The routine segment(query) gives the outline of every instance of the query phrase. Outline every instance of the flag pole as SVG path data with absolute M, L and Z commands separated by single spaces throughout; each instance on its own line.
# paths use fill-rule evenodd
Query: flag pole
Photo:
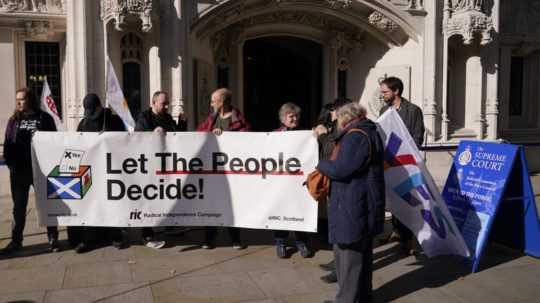
M 108 62 L 109 61 L 108 56 L 108 45 L 107 26 L 107 22 L 104 18 L 103 23 L 103 30 L 104 52 L 104 62 L 105 66 L 104 69 L 105 75 L 104 79 L 105 85 L 105 105 L 103 122 L 102 129 L 100 133 L 100 134 L 105 131 L 106 125 L 107 110 L 109 107 L 107 95 L 108 87 Z

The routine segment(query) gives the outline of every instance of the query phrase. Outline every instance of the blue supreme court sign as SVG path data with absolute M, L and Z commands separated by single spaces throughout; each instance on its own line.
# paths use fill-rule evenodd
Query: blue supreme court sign
M 471 253 L 472 271 L 476 273 L 484 250 L 489 239 L 524 251 L 528 254 L 540 258 L 540 224 L 523 148 L 515 145 L 488 143 L 476 141 L 462 141 L 458 149 L 443 192 L 443 196 L 454 219 L 464 238 Z

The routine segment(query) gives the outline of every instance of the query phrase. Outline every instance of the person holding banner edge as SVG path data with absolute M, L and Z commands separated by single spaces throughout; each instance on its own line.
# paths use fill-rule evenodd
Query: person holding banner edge
M 415 142 L 419 150 L 423 143 L 425 130 L 422 111 L 419 107 L 402 97 L 404 85 L 400 79 L 395 77 L 389 77 L 381 81 L 380 86 L 380 90 L 386 103 L 380 111 L 380 115 L 390 108 L 394 108 L 398 113 Z M 418 253 L 414 243 L 414 237 L 412 231 L 393 215 L 392 219 L 393 231 L 387 241 L 398 239 L 404 252 L 408 255 L 417 255 Z
M 219 136 L 225 131 L 249 131 L 250 125 L 241 113 L 232 106 L 232 92 L 226 88 L 220 88 L 213 92 L 211 96 L 210 105 L 213 111 L 207 118 L 205 121 L 198 126 L 197 131 L 206 132 L 211 132 Z M 202 248 L 206 249 L 210 249 L 214 247 L 214 243 L 217 236 L 217 227 L 206 227 L 204 243 L 202 244 Z M 242 249 L 246 247 L 241 244 L 240 233 L 240 229 L 232 227 L 227 228 L 234 249 Z
M 167 132 L 185 131 L 185 123 L 180 124 L 181 126 L 175 122 L 170 114 L 168 113 L 169 101 L 168 93 L 164 91 L 156 91 L 153 95 L 151 102 L 151 107 L 145 111 L 141 112 L 136 122 L 135 131 L 152 131 L 155 133 L 163 135 Z M 150 227 L 142 227 L 142 233 L 143 241 L 146 246 L 151 248 L 158 249 L 163 248 L 167 242 L 164 241 L 159 241 L 155 240 L 155 235 L 153 229 Z
M 298 126 L 301 112 L 301 108 L 297 105 L 289 102 L 282 105 L 279 110 L 279 118 L 281 125 L 281 127 L 273 131 L 280 132 L 295 130 Z M 288 256 L 286 248 L 286 240 L 290 232 L 286 230 L 276 230 L 274 233 L 274 237 L 276 244 L 276 253 L 279 258 L 287 258 Z M 304 232 L 293 232 L 295 239 L 295 245 L 303 258 L 307 258 L 312 256 L 312 251 L 307 247 L 308 234 Z
M 35 131 L 56 131 L 54 119 L 48 114 L 40 109 L 40 104 L 31 89 L 26 88 L 21 88 L 16 91 L 16 104 L 14 113 L 10 118 L 6 128 L 3 154 L 10 173 L 11 192 L 13 201 L 13 213 L 12 236 L 11 242 L 1 252 L 7 254 L 14 253 L 22 249 L 23 235 L 26 219 L 26 215 L 30 186 L 33 186 L 33 178 L 31 154 L 31 140 Z M 58 242 L 58 230 L 56 226 L 47 226 L 47 232 L 50 251 L 55 252 L 60 250 Z
M 328 211 L 329 223 L 329 242 L 333 244 L 335 263 L 339 289 L 334 302 L 341 303 L 372 302 L 372 286 L 373 238 L 384 230 L 385 194 L 384 171 L 384 149 L 383 144 L 377 132 L 376 124 L 366 117 L 366 109 L 356 103 L 350 103 L 340 108 L 337 112 L 337 122 L 340 132 L 334 151 L 333 160 L 320 160 L 317 169 L 324 175 L 328 176 L 330 180 L 330 199 Z

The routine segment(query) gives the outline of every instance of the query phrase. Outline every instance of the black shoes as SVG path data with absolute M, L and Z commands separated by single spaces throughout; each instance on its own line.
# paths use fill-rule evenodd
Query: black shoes
M 117 249 L 119 249 L 117 250 L 123 249 L 127 247 L 127 243 L 123 242 L 125 241 L 120 241 L 114 240 L 116 241 L 112 241 L 112 246 Z
M 321 280 L 326 283 L 331 284 L 336 283 L 338 279 L 337 280 L 337 276 L 334 270 L 328 274 L 324 276 L 320 277 Z
M 334 260 L 333 260 L 328 263 L 324 264 L 320 264 L 319 266 L 322 270 L 329 271 L 334 271 L 335 269 L 335 264 Z
M 89 246 L 82 242 L 80 242 L 74 249 L 77 254 L 85 253 L 85 252 L 89 251 Z
M 284 243 L 280 243 L 276 244 L 276 253 L 278 257 L 279 258 L 283 259 L 287 258 L 287 254 L 286 247 Z
M 57 239 L 50 239 L 49 242 L 49 251 L 54 252 L 58 252 L 60 251 L 60 247 Z
M 335 270 L 335 260 L 333 260 L 328 263 L 319 265 L 320 268 L 326 271 L 330 271 L 331 272 L 327 274 L 319 278 L 324 282 L 330 284 L 338 282 L 337 281 L 337 276 Z
M 303 258 L 308 258 L 312 256 L 312 252 L 309 249 L 305 243 L 297 243 L 296 246 L 298 250 Z
M 12 241 L 8 243 L 8 245 L 0 252 L 3 254 L 12 254 L 20 251 L 21 249 L 22 251 L 22 244 L 19 242 Z

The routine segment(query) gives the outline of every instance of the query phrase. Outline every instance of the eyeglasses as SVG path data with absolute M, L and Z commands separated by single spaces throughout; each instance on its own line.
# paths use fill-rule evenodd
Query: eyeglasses
M 16 101 L 25 101 L 25 98 L 16 98 Z

